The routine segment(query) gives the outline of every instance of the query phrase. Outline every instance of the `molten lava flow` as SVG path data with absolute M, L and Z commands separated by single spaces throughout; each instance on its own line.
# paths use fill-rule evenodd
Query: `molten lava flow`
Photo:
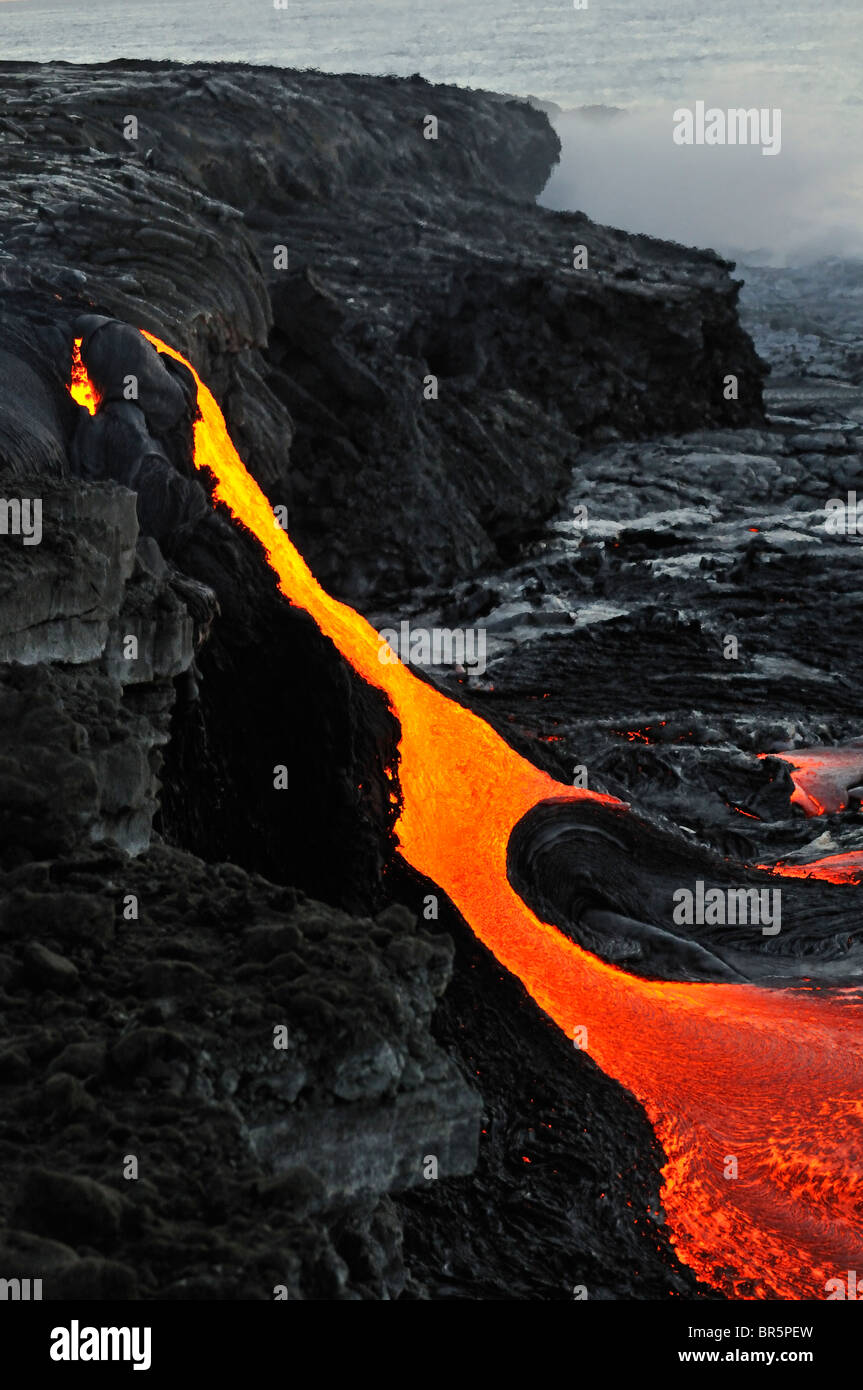
M 95 415 L 100 401 L 100 397 L 90 379 L 81 357 L 82 338 L 74 339 L 69 390 L 74 400 L 80 405 L 86 407 L 91 415 Z
M 770 864 L 755 866 L 783 877 L 823 879 L 838 884 L 859 883 L 863 877 L 863 850 L 853 850 L 807 861 L 780 860 Z
M 807 817 L 817 817 L 846 810 L 849 787 L 863 782 L 863 748 L 858 742 L 842 746 L 799 749 L 769 754 L 759 754 L 759 758 L 774 757 L 789 763 L 794 787 L 790 802 L 800 806 Z M 838 884 L 857 883 L 863 878 L 863 850 L 854 850 L 801 862 L 781 860 L 771 865 L 758 865 L 774 874 L 787 877 L 824 879 Z
M 858 744 L 849 744 L 844 746 L 798 749 L 769 754 L 758 754 L 761 758 L 772 757 L 785 761 L 790 765 L 794 791 L 790 800 L 801 807 L 806 815 L 814 817 L 846 810 L 848 789 L 863 780 L 863 748 Z
M 216 495 L 259 540 L 288 600 L 305 608 L 365 680 L 386 692 L 401 725 L 400 768 L 403 808 L 397 827 L 400 854 L 447 893 L 478 936 L 569 1037 L 579 1025 L 588 1028 L 587 1048 L 600 1067 L 639 1097 L 666 1151 L 663 1198 L 677 1252 L 701 1277 L 734 1297 L 824 1298 L 826 1280 L 860 1266 L 863 1250 L 860 1186 L 863 1170 L 863 1002 L 852 993 L 770 992 L 743 986 L 648 981 L 628 975 L 592 956 L 534 915 L 512 889 L 506 875 L 506 848 L 514 825 L 529 809 L 548 797 L 590 797 L 591 793 L 561 786 L 515 753 L 486 723 L 395 662 L 381 662 L 379 636 L 359 614 L 325 594 L 275 519 L 271 507 L 237 456 L 214 398 L 197 376 L 200 414 L 195 426 L 196 465 L 214 474 Z M 148 335 L 157 348 L 184 362 L 179 354 Z M 731 1156 L 737 1160 L 737 1178 L 725 1178 Z

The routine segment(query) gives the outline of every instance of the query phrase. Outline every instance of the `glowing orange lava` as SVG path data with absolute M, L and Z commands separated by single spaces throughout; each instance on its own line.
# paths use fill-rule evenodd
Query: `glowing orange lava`
M 378 634 L 361 616 L 323 591 L 273 515 L 270 505 L 239 459 L 212 394 L 196 375 L 201 418 L 195 424 L 196 465 L 214 474 L 217 496 L 260 541 L 286 598 L 307 610 L 363 678 L 386 693 L 401 726 L 400 777 L 404 807 L 396 828 L 401 855 L 448 894 L 478 936 L 570 1038 L 580 1025 L 588 1028 L 587 1048 L 595 1062 L 640 1099 L 665 1150 L 663 1202 L 677 1252 L 700 1276 L 733 1297 L 825 1298 L 825 1281 L 863 1263 L 863 1001 L 853 993 L 766 991 L 744 986 L 646 981 L 622 972 L 590 955 L 531 913 L 506 878 L 506 848 L 514 825 L 531 808 L 548 797 L 591 797 L 592 793 L 560 785 L 519 756 L 483 721 L 415 676 L 401 662 L 381 662 Z M 181 355 L 147 334 L 157 348 L 183 362 Z M 731 1156 L 737 1159 L 737 1178 L 725 1178 Z
M 863 779 L 863 749 L 858 742 L 844 745 L 789 750 L 770 754 L 759 754 L 760 758 L 771 757 L 783 760 L 790 765 L 794 791 L 790 800 L 801 807 L 806 815 L 814 817 L 846 810 L 848 789 Z
M 68 388 L 71 395 L 78 404 L 87 408 L 91 415 L 95 415 L 101 398 L 91 382 L 81 357 L 82 338 L 74 339 L 70 383 Z
M 774 874 L 785 877 L 822 879 L 838 884 L 848 884 L 859 883 L 863 877 L 863 851 L 857 850 L 824 857 L 804 862 L 781 860 L 769 865 L 756 866 Z
M 848 788 L 863 781 L 863 749 L 857 742 L 842 746 L 790 750 L 769 754 L 759 754 L 759 758 L 774 757 L 789 763 L 794 788 L 790 801 L 801 807 L 807 817 L 817 817 L 846 810 Z M 808 862 L 782 861 L 759 867 L 779 876 L 822 879 L 839 884 L 859 883 L 863 877 L 863 850 L 854 850 L 813 859 Z

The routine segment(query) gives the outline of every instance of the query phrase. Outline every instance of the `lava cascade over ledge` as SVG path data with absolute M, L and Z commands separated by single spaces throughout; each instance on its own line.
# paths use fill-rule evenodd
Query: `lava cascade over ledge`
M 407 863 L 446 892 L 476 934 L 567 1035 L 587 1027 L 587 1050 L 600 1067 L 633 1093 L 644 1107 L 667 1154 L 662 1198 L 677 1253 L 700 1277 L 732 1298 L 823 1299 L 825 1283 L 863 1259 L 863 1201 L 863 1001 L 850 990 L 824 994 L 761 990 L 748 986 L 641 980 L 591 956 L 531 912 L 506 879 L 506 852 L 513 827 L 538 802 L 554 797 L 614 799 L 562 785 L 520 757 L 486 723 L 396 662 L 381 662 L 378 634 L 358 613 L 326 594 L 273 516 L 271 506 L 240 460 L 214 397 L 181 354 L 145 331 L 153 346 L 190 368 L 197 384 L 199 416 L 195 423 L 195 464 L 215 479 L 214 495 L 260 542 L 286 599 L 306 610 L 363 679 L 386 693 L 401 726 L 399 779 L 404 803 L 396 828 L 399 852 Z M 73 383 L 78 401 L 93 410 L 86 372 Z M 729 1182 L 723 1176 L 727 1155 L 738 1158 L 739 1178 Z

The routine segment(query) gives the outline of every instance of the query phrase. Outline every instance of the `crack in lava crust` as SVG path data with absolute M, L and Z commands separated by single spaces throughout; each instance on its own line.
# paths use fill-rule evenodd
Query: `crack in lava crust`
M 200 417 L 195 424 L 196 465 L 216 479 L 215 495 L 261 543 L 287 600 L 306 609 L 362 677 L 386 693 L 401 727 L 399 774 L 404 806 L 396 828 L 400 855 L 448 894 L 476 934 L 569 1037 L 576 1026 L 588 1026 L 588 1051 L 600 1067 L 636 1095 L 645 1109 L 667 1154 L 662 1198 L 677 1253 L 700 1277 L 733 1298 L 824 1299 L 825 1281 L 863 1263 L 863 999 L 852 991 L 814 992 L 765 991 L 751 986 L 650 981 L 626 974 L 590 955 L 532 913 L 507 882 L 506 849 L 513 826 L 528 810 L 547 797 L 614 799 L 563 786 L 521 758 L 482 720 L 416 677 L 402 663 L 382 664 L 377 633 L 359 614 L 325 594 L 275 519 L 269 503 L 239 459 L 213 396 L 190 366 L 197 380 Z M 728 1155 L 737 1156 L 740 1177 L 726 1181 L 722 1172 Z M 148 333 L 154 347 L 190 367 L 185 358 Z

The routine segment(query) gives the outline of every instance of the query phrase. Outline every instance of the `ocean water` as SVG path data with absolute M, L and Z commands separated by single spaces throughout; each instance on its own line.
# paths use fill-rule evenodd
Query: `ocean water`
M 579 207 L 598 220 L 769 262 L 799 262 L 829 254 L 863 255 L 863 0 L 589 0 L 586 10 L 576 10 L 571 0 L 288 0 L 287 9 L 276 9 L 272 0 L 0 0 L 0 54 L 4 59 L 88 62 L 125 57 L 224 60 L 369 73 L 422 74 L 431 80 L 534 96 L 564 108 L 554 118 L 565 147 L 561 163 L 543 197 L 551 207 Z M 672 143 L 673 110 L 700 100 L 710 106 L 776 108 L 782 111 L 782 150 L 772 159 L 753 147 L 682 148 Z M 578 114 L 585 105 L 618 109 L 616 117 Z

